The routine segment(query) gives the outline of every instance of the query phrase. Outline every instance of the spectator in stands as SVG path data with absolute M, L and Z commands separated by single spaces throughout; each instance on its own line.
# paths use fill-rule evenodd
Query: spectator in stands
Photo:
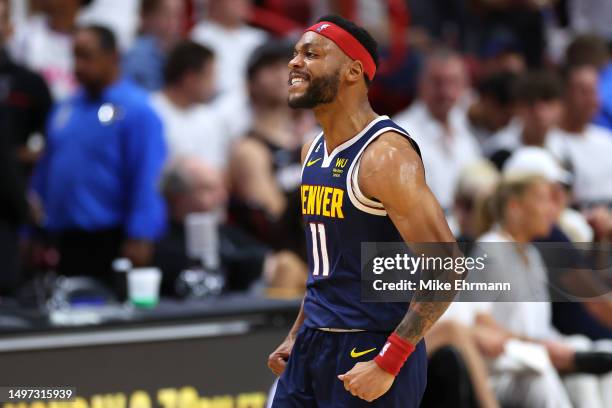
M 233 219 L 256 237 L 275 249 L 290 249 L 298 253 L 304 251 L 304 235 L 301 231 L 301 213 L 298 189 L 301 178 L 300 151 L 305 138 L 312 129 L 313 121 L 309 113 L 290 109 L 287 104 L 288 85 L 287 80 L 289 72 L 287 64 L 291 54 L 291 48 L 284 43 L 272 42 L 263 45 L 255 51 L 250 61 L 248 70 L 249 88 L 254 120 L 251 129 L 243 140 L 237 143 L 231 158 L 230 173 L 232 202 L 230 208 L 230 214 Z
M 475 138 L 469 131 L 465 114 L 457 105 L 467 89 L 467 74 L 460 55 L 446 50 L 439 50 L 428 56 L 420 78 L 419 89 L 419 100 L 406 110 L 397 114 L 394 120 L 409 132 L 421 148 L 428 184 L 443 208 L 447 211 L 451 210 L 458 175 L 465 166 L 479 158 L 480 150 Z
M 521 174 L 536 174 L 548 180 L 552 185 L 555 224 L 549 234 L 535 241 L 545 243 L 538 248 L 546 264 L 549 279 L 555 289 L 553 293 L 556 301 L 553 305 L 553 317 L 556 327 L 566 334 L 583 334 L 592 339 L 612 338 L 612 302 L 601 301 L 593 302 L 584 302 L 568 301 L 567 294 L 585 299 L 594 298 L 609 292 L 609 287 L 591 271 L 592 268 L 599 269 L 597 259 L 592 259 L 589 243 L 596 239 L 602 239 L 593 235 L 593 230 L 579 212 L 569 207 L 570 200 L 567 187 L 571 182 L 571 175 L 561 167 L 549 151 L 536 147 L 524 147 L 517 150 L 504 166 L 504 175 Z M 549 243 L 562 243 L 550 246 Z
M 175 294 L 175 282 L 181 271 L 199 265 L 199 260 L 190 259 L 187 250 L 185 223 L 188 215 L 198 213 L 217 213 L 224 210 L 227 200 L 227 194 L 222 174 L 216 168 L 205 163 L 198 157 L 176 157 L 166 169 L 162 182 L 162 191 L 167 201 L 170 224 L 167 234 L 156 246 L 155 256 L 156 264 L 164 271 L 162 287 L 165 293 Z M 263 277 L 267 284 L 290 290 L 304 290 L 306 278 L 306 271 L 301 261 L 294 255 L 288 253 L 272 255 L 271 251 L 235 225 L 221 223 L 218 229 L 221 266 L 225 271 L 229 290 L 246 290 L 255 282 Z
M 602 38 L 595 35 L 584 34 L 576 37 L 568 47 L 566 51 L 566 66 L 576 66 L 591 65 L 597 68 L 599 72 L 599 88 L 600 110 L 593 122 L 612 130 L 612 60 L 610 57 L 610 51 L 607 44 Z
M 553 72 L 536 71 L 527 73 L 517 80 L 516 89 L 516 119 L 511 122 L 509 126 L 501 130 L 484 142 L 483 147 L 484 152 L 494 163 L 500 170 L 504 163 L 519 146 L 545 146 L 548 133 L 558 124 L 561 112 L 561 104 L 562 84 Z
M 568 67 L 566 71 L 566 87 L 563 100 L 563 113 L 558 128 L 551 132 L 547 144 L 550 149 L 574 174 L 573 192 L 575 201 L 582 207 L 601 205 L 612 208 L 612 183 L 604 182 L 612 173 L 612 133 L 607 129 L 591 123 L 599 110 L 600 106 L 598 94 L 598 71 L 594 66 L 586 65 Z
M 515 35 L 502 31 L 491 36 L 484 44 L 480 53 L 480 75 L 487 77 L 502 73 L 511 73 L 518 75 L 524 73 L 527 68 L 524 54 L 521 53 Z
M 59 0 L 42 2 L 42 14 L 31 17 L 27 23 L 18 28 L 12 43 L 11 50 L 16 60 L 31 69 L 41 74 L 47 82 L 55 100 L 60 100 L 72 94 L 78 85 L 74 76 L 72 46 L 79 10 L 91 2 L 91 0 Z
M 231 140 L 224 122 L 207 102 L 212 98 L 213 94 L 215 73 L 214 68 L 214 58 L 212 52 L 207 48 L 191 41 L 182 41 L 170 53 L 164 69 L 164 75 L 165 85 L 162 91 L 155 94 L 152 101 L 164 124 L 164 131 L 169 150 L 170 157 L 175 157 L 179 155 L 189 155 L 196 156 L 218 169 L 225 169 Z
M 550 239 L 543 239 L 544 243 L 557 241 L 557 237 L 562 236 L 564 242 L 593 242 L 593 232 L 586 220 L 579 212 L 569 207 L 571 199 L 570 189 L 574 179 L 572 175 L 561 166 L 561 162 L 557 159 L 546 148 L 534 146 L 525 146 L 517 149 L 505 163 L 503 169 L 504 174 L 537 174 L 552 183 L 553 200 L 555 209 L 554 219 L 556 224 L 551 234 L 542 236 Z
M 484 226 L 480 225 L 480 217 L 481 207 L 486 199 L 495 189 L 499 181 L 500 175 L 496 168 L 487 160 L 484 159 L 468 165 L 462 170 L 458 178 L 456 191 L 454 199 L 453 214 L 453 219 L 454 223 L 450 223 L 459 242 L 470 243 L 474 242 L 476 238 L 482 234 Z
M 480 237 L 478 242 L 484 244 L 479 250 L 487 252 L 487 268 L 485 272 L 490 281 L 501 282 L 511 282 L 512 291 L 500 293 L 495 302 L 488 304 L 489 310 L 477 316 L 480 322 L 496 330 L 503 330 L 511 338 L 542 345 L 555 369 L 561 374 L 574 373 L 580 368 L 577 351 L 593 350 L 594 345 L 586 338 L 563 338 L 552 325 L 552 319 L 547 272 L 543 259 L 531 241 L 549 233 L 555 220 L 555 209 L 551 183 L 543 177 L 527 173 L 512 173 L 505 177 L 492 199 L 490 208 L 496 222 L 487 233 Z M 606 406 L 606 397 L 602 396 L 610 379 L 597 377 L 584 375 L 565 378 L 573 403 L 577 406 Z M 498 391 L 510 398 L 509 403 L 518 398 L 524 398 L 524 392 L 501 381 Z M 554 387 L 555 397 L 559 399 L 555 406 L 571 406 L 558 386 L 559 378 L 549 383 Z M 603 342 L 595 346 L 610 351 L 610 343 Z M 543 364 L 538 371 L 546 374 L 549 369 Z
M 41 140 L 46 119 L 52 103 L 50 92 L 43 78 L 39 75 L 14 61 L 9 54 L 7 46 L 13 32 L 13 28 L 10 22 L 10 0 L 0 0 L 0 109 L 6 112 L 10 120 L 9 131 L 10 137 L 9 142 L 16 150 L 17 159 L 28 174 L 33 165 L 39 157 L 42 140 Z
M 0 259 L 3 266 L 0 276 L 0 294 L 9 293 L 15 288 L 19 280 L 19 249 L 18 228 L 30 219 L 30 209 L 26 195 L 26 185 L 29 174 L 40 153 L 40 148 L 32 148 L 32 140 L 40 141 L 47 115 L 52 103 L 49 91 L 44 81 L 39 75 L 12 61 L 5 47 L 12 33 L 12 26 L 10 22 L 10 0 L 0 0 L 0 90 L 0 164 L 2 177 L 0 183 Z
M 529 67 L 536 68 L 542 66 L 546 44 L 545 15 L 551 11 L 552 0 L 522 0 L 518 1 L 510 0 L 493 1 L 489 0 L 474 0 L 469 2 L 475 17 L 470 26 L 472 38 L 482 46 L 492 38 L 509 35 L 516 43 L 517 48 L 523 56 Z
M 141 27 L 139 35 L 131 49 L 125 55 L 123 61 L 123 69 L 126 75 L 145 88 L 150 91 L 157 91 L 163 86 L 163 70 L 168 52 L 174 47 L 181 38 L 182 30 L 182 19 L 184 15 L 184 0 L 143 0 L 140 7 Z
M 487 365 L 487 358 L 495 358 L 502 354 L 507 337 L 502 333 L 483 326 L 474 325 L 471 323 L 465 324 L 454 318 L 455 312 L 464 305 L 454 302 L 444 315 L 428 332 L 425 337 L 427 348 L 428 357 L 432 357 L 438 350 L 449 346 L 454 348 L 461 356 L 466 366 L 474 392 L 477 404 L 461 405 L 462 406 L 476 406 L 484 408 L 495 408 L 501 406 L 495 394 Z M 452 318 L 448 318 L 450 313 L 454 314 Z M 461 314 L 466 314 L 462 308 Z M 440 390 L 429 390 L 435 392 Z
M 139 7 L 142 0 L 93 0 L 90 5 L 84 8 L 81 12 L 78 19 L 79 25 L 100 25 L 109 28 L 116 36 L 119 50 L 125 51 L 129 49 L 137 34 L 139 27 Z
M 87 26 L 76 31 L 74 49 L 75 73 L 82 87 L 74 96 L 57 105 L 49 119 L 47 149 L 35 172 L 34 186 L 42 201 L 46 215 L 45 228 L 57 237 L 60 259 L 58 268 L 60 273 L 70 275 L 88 274 L 108 279 L 111 261 L 118 256 L 128 257 L 136 266 L 148 264 L 151 260 L 153 241 L 161 235 L 165 225 L 163 202 L 156 187 L 166 153 L 161 123 L 149 103 L 145 93 L 129 81 L 120 77 L 119 56 L 114 35 L 110 30 L 99 26 Z
M 494 134 L 509 125 L 515 113 L 514 87 L 517 76 L 513 73 L 507 71 L 493 74 L 482 79 L 479 83 L 477 89 L 478 93 L 477 98 L 471 105 L 468 110 L 468 122 L 471 131 L 476 137 L 481 145 Z
M 265 41 L 266 35 L 263 31 L 247 26 L 245 22 L 250 12 L 251 0 L 209 0 L 208 4 L 206 18 L 195 26 L 190 34 L 192 39 L 210 48 L 215 53 L 218 72 L 223 73 L 217 77 L 217 91 L 223 93 L 239 90 L 245 86 L 246 72 L 248 59 L 253 50 Z

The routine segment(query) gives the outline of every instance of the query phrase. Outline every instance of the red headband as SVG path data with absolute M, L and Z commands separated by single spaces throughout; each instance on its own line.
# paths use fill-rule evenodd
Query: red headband
M 365 73 L 370 81 L 373 79 L 376 71 L 376 65 L 371 55 L 359 41 L 348 32 L 333 23 L 325 21 L 322 21 L 306 29 L 306 32 L 311 31 L 315 32 L 331 40 L 347 55 L 352 59 L 360 61 L 362 63 Z

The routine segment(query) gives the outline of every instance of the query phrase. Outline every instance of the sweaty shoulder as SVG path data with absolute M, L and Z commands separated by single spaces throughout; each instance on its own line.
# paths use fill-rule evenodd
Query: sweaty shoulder
M 395 171 L 397 166 L 408 167 L 412 168 L 416 173 L 423 173 L 423 165 L 421 159 L 414 146 L 408 138 L 396 132 L 390 131 L 382 134 L 366 148 L 362 156 L 360 167 L 360 174 L 366 175 L 373 172 L 377 172 L 382 170 L 386 172 Z
M 413 183 L 419 184 L 424 181 L 424 171 L 422 161 L 414 146 L 408 138 L 396 132 L 390 131 L 382 134 L 366 148 L 362 156 L 359 167 L 359 185 L 364 194 L 370 198 L 375 198 L 382 184 L 387 185 Z

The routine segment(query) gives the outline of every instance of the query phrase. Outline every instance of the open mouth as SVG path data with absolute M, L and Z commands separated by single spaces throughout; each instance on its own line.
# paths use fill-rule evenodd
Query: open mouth
M 295 74 L 291 74 L 288 82 L 291 90 L 292 89 L 297 88 L 307 83 L 309 81 L 308 80 L 307 76 L 303 75 Z

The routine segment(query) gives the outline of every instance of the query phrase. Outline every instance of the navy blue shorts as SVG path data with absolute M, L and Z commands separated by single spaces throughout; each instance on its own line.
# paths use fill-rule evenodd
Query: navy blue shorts
M 426 386 L 427 368 L 427 359 L 424 342 L 420 342 L 403 367 L 388 392 L 376 400 L 370 403 L 353 396 L 345 390 L 343 383 L 336 376 L 347 372 L 358 362 L 372 360 L 384 345 L 389 334 L 372 332 L 353 332 L 345 333 L 329 332 L 303 327 L 298 335 L 287 365 L 278 382 L 273 402 L 271 408 L 303 408 L 308 407 L 329 408 L 377 407 L 396 408 L 418 408 Z M 351 355 L 353 348 L 358 355 L 368 350 L 368 352 L 354 359 Z

